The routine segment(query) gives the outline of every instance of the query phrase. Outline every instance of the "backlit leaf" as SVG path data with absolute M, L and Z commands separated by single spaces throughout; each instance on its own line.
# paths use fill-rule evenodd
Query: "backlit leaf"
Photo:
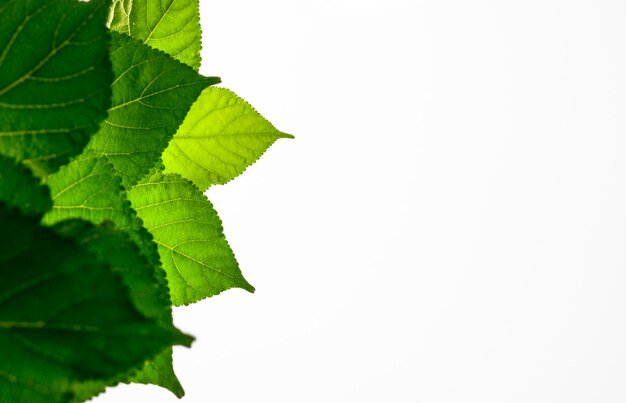
M 162 0 L 158 1 L 138 0 L 114 0 L 111 9 L 110 25 L 111 29 L 127 34 L 145 43 L 150 46 L 163 51 L 197 70 L 200 66 L 201 34 L 202 34 L 199 19 L 199 0 Z
M 257 112 L 246 102 L 227 89 L 213 87 L 205 90 L 194 104 L 166 150 L 162 157 L 167 172 L 177 173 L 191 180 L 201 189 L 206 190 L 210 185 L 226 183 L 240 174 L 260 157 L 277 139 L 294 137 L 278 130 Z
M 237 286 L 253 293 L 254 289 L 243 277 L 233 253 L 224 237 L 221 221 L 211 204 L 197 187 L 179 175 L 156 173 L 147 177 L 128 191 L 128 197 L 137 213 L 153 236 L 157 244 L 163 267 L 166 272 L 172 301 L 176 305 L 189 304 Z

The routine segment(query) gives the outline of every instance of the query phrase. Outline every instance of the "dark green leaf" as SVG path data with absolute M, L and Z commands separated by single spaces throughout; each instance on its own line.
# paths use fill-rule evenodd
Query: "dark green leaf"
M 0 201 L 5 203 L 8 206 L 20 209 L 23 214 L 40 216 L 50 210 L 52 203 L 49 190 L 46 186 L 41 185 L 40 180 L 32 175 L 31 171 L 21 164 L 9 157 L 0 155 Z
M 174 328 L 145 317 L 146 307 L 136 307 L 119 275 L 133 269 L 134 264 L 125 252 L 106 262 L 96 257 L 114 256 L 119 252 L 108 248 L 112 245 L 119 247 L 120 243 L 83 245 L 78 243 L 38 224 L 38 218 L 22 216 L 19 212 L 0 205 L 0 220 L 3 224 L 0 235 L 0 351 L 0 402 L 36 402 L 65 401 L 81 382 L 92 380 L 111 380 L 127 373 L 172 344 L 190 345 L 191 339 Z M 72 236 L 71 226 L 84 227 L 85 223 L 67 223 L 57 229 L 63 234 Z M 93 229 L 92 236 L 98 237 L 103 229 Z
M 96 132 L 110 105 L 110 85 L 112 78 L 111 68 L 108 56 L 109 35 L 105 25 L 108 1 L 102 0 L 82 2 L 74 0 L 2 0 L 0 4 L 0 153 L 6 154 L 28 163 L 38 175 L 43 176 L 56 170 L 72 156 L 80 153 L 89 140 L 91 134 Z

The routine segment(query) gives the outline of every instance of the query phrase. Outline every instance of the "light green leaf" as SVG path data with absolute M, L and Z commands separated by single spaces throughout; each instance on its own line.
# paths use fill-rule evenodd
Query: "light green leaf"
M 139 0 L 114 0 L 111 8 L 110 25 L 111 29 L 127 34 L 145 43 L 150 46 L 163 51 L 197 70 L 200 66 L 201 59 L 200 55 L 202 34 L 199 19 L 199 0 L 161 0 L 157 1 Z
M 109 17 L 107 21 L 107 25 L 111 30 L 116 31 L 123 33 L 129 34 L 129 21 L 130 13 L 132 9 L 132 0 L 112 0 L 109 12 Z
M 46 186 L 42 186 L 39 179 L 33 176 L 30 170 L 21 164 L 9 157 L 0 155 L 0 201 L 5 203 L 7 206 L 20 209 L 23 214 L 40 216 L 51 209 L 52 203 L 49 190 Z
M 96 224 L 110 221 L 116 228 L 126 231 L 151 265 L 149 272 L 144 269 L 134 274 L 141 276 L 128 284 L 133 298 L 139 296 L 142 300 L 149 296 L 147 300 L 155 308 L 148 313 L 144 312 L 148 317 L 171 324 L 172 320 L 169 292 L 158 255 L 156 245 L 131 206 L 121 185 L 121 180 L 105 157 L 85 154 L 48 177 L 47 182 L 50 187 L 54 203 L 51 211 L 44 216 L 43 222 L 50 225 L 69 218 L 81 218 Z M 147 362 L 142 370 L 131 379 L 136 382 L 156 384 L 165 387 L 180 397 L 184 392 L 173 370 L 171 348 L 167 348 L 154 359 Z M 102 390 L 107 385 L 100 383 L 90 385 L 89 391 Z
M 76 388 L 83 382 L 91 380 L 112 380 L 124 375 L 172 344 L 190 345 L 191 338 L 142 314 L 143 308 L 138 309 L 129 297 L 127 288 L 117 273 L 135 270 L 134 263 L 107 258 L 118 254 L 119 243 L 114 251 L 104 244 L 91 247 L 80 245 L 71 238 L 70 222 L 55 230 L 39 226 L 39 217 L 27 217 L 0 204 L 0 278 L 0 375 L 0 402 L 47 402 L 68 401 Z M 99 229 L 94 229 L 92 235 L 99 234 Z M 86 223 L 76 222 L 81 227 Z
M 115 79 L 112 86 L 112 106 L 102 128 L 93 136 L 88 148 L 96 152 L 104 154 L 122 176 L 124 187 L 130 186 L 146 174 L 156 163 L 193 103 L 204 88 L 219 82 L 219 78 L 201 76 L 188 66 L 177 61 L 169 56 L 125 35 L 113 32 L 111 44 L 111 59 Z
M 173 305 L 189 304 L 237 286 L 253 293 L 254 289 L 243 277 L 233 253 L 224 237 L 221 221 L 210 203 L 198 188 L 180 175 L 156 173 L 147 177 L 128 191 L 128 197 L 137 213 L 153 236 L 157 244 L 163 267 L 166 272 Z
M 108 55 L 109 35 L 105 25 L 108 1 L 104 0 L 81 2 L 74 0 L 33 0 L 29 1 L 5 0 L 0 2 L 0 152 L 28 163 L 37 175 L 43 176 L 56 170 L 72 156 L 80 153 L 89 140 L 91 134 L 96 132 L 110 105 L 112 73 Z
M 293 138 L 293 136 L 279 131 L 248 104 L 229 90 L 222 88 L 209 88 L 202 92 L 162 156 L 167 172 L 177 173 L 191 180 L 201 189 L 206 190 L 210 185 L 226 183 L 240 174 L 253 163 L 279 138 Z

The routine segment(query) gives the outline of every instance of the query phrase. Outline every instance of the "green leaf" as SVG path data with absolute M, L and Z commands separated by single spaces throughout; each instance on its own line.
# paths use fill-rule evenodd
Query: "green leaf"
M 71 228 L 72 236 L 80 242 L 86 244 L 89 249 L 101 259 L 107 259 L 115 268 L 127 266 L 126 270 L 118 271 L 129 290 L 132 301 L 142 314 L 164 326 L 173 326 L 169 291 L 162 281 L 158 281 L 156 275 L 161 275 L 162 271 L 160 264 L 156 269 L 141 258 L 126 240 L 122 233 L 109 229 L 105 231 L 99 228 L 97 232 L 90 228 L 84 226 Z M 167 347 L 154 357 L 146 361 L 141 369 L 131 377 L 122 381 L 129 381 L 162 386 L 171 391 L 178 397 L 183 397 L 184 391 L 174 372 L 172 361 L 172 347 Z M 101 251 L 110 251 L 115 250 L 115 254 L 108 256 L 99 255 Z
M 0 4 L 0 153 L 6 154 L 29 164 L 37 175 L 43 176 L 56 170 L 72 156 L 80 153 L 89 140 L 91 134 L 96 132 L 110 105 L 112 73 L 108 55 L 109 35 L 105 25 L 108 1 L 102 0 L 82 2 L 74 0 L 33 0 L 29 1 L 3 0 Z
M 233 253 L 224 237 L 221 222 L 211 204 L 197 187 L 179 175 L 156 173 L 147 177 L 128 191 L 128 197 L 137 213 L 153 236 L 157 244 L 163 267 L 166 272 L 173 305 L 189 304 L 237 286 L 253 293 L 254 289 L 243 277 Z
M 80 218 L 95 224 L 100 224 L 106 221 L 110 221 L 119 229 L 127 232 L 142 252 L 154 266 L 159 266 L 158 254 L 150 234 L 143 228 L 143 224 L 131 207 L 121 183 L 121 178 L 116 174 L 115 170 L 105 157 L 90 153 L 86 153 L 46 178 L 46 182 L 49 187 L 54 204 L 51 211 L 44 216 L 43 222 L 50 225 L 66 219 L 75 218 Z
M 172 362 L 172 348 L 168 347 L 152 359 L 148 360 L 140 371 L 136 374 L 131 375 L 121 382 L 126 383 L 130 382 L 137 383 L 157 385 L 161 386 L 171 391 L 176 397 L 181 398 L 185 395 L 184 389 L 174 374 Z M 107 387 L 115 386 L 116 382 L 107 382 L 88 381 L 77 384 L 73 401 L 82 402 L 87 400 L 104 392 Z
M 119 274 L 129 291 L 128 295 L 140 313 L 146 317 L 154 320 L 159 324 L 166 327 L 172 326 L 171 306 L 168 293 L 160 287 L 156 280 L 154 267 L 150 265 L 134 244 L 130 242 L 127 234 L 117 230 L 109 223 L 96 227 L 85 221 L 72 219 L 59 222 L 53 227 L 56 232 L 68 238 L 74 239 L 78 244 L 83 246 L 100 260 L 109 264 L 117 274 Z
M 52 202 L 50 196 L 49 189 L 41 185 L 40 180 L 32 175 L 31 171 L 21 164 L 9 157 L 0 155 L 0 201 L 5 203 L 7 206 L 20 209 L 23 214 L 40 216 L 51 209 Z
M 50 225 L 68 218 L 81 218 L 95 224 L 99 224 L 107 220 L 112 221 L 118 228 L 130 231 L 133 228 L 140 227 L 141 223 L 133 223 L 132 216 L 130 212 L 130 205 L 125 199 L 120 177 L 116 174 L 114 168 L 105 157 L 91 154 L 86 154 L 64 166 L 57 172 L 46 178 L 46 182 L 50 189 L 54 204 L 51 211 L 44 218 L 44 222 Z
M 161 266 L 156 245 L 131 206 L 121 185 L 121 180 L 105 157 L 86 154 L 75 160 L 47 178 L 55 204 L 49 213 L 44 216 L 43 222 L 50 225 L 69 218 L 81 218 L 96 224 L 111 222 L 119 229 L 126 231 L 147 259 L 151 266 L 149 270 L 139 270 L 134 274 L 141 276 L 128 284 L 133 298 L 144 298 L 149 295 L 148 301 L 155 307 L 148 317 L 171 324 L 172 320 L 169 292 Z M 155 384 L 165 387 L 180 397 L 184 392 L 173 370 L 171 348 L 167 348 L 154 359 L 147 362 L 142 370 L 131 379 L 136 382 Z M 89 390 L 103 389 L 105 385 L 97 383 L 90 386 Z M 145 289 L 151 290 L 151 294 L 146 294 Z M 142 285 L 136 289 L 134 285 Z
M 0 402 L 45 402 L 68 401 L 76 388 L 84 381 L 115 379 L 142 365 L 144 361 L 172 344 L 190 345 L 191 339 L 170 326 L 166 326 L 143 315 L 145 308 L 137 308 L 128 295 L 128 290 L 119 275 L 134 269 L 133 263 L 128 263 L 125 258 L 109 258 L 117 255 L 118 249 L 112 250 L 106 245 L 96 245 L 88 247 L 62 235 L 72 235 L 67 230 L 69 222 L 58 228 L 60 234 L 49 228 L 41 227 L 37 217 L 22 216 L 18 211 L 0 205 L 0 276 L 0 375 Z M 93 234 L 98 235 L 100 230 L 95 228 Z M 77 221 L 76 226 L 86 226 Z
M 199 0 L 162 0 L 158 1 L 138 0 L 114 0 L 111 8 L 110 25 L 111 29 L 127 34 L 145 43 L 150 46 L 163 51 L 197 70 L 200 66 L 201 35 L 202 35 L 199 18 Z
M 164 53 L 154 49 L 123 34 L 112 32 L 111 59 L 115 79 L 112 86 L 112 106 L 102 128 L 94 135 L 88 147 L 92 150 L 105 155 L 122 176 L 124 186 L 128 187 L 145 175 L 156 163 L 192 105 L 202 90 L 211 85 L 219 82 L 219 78 L 201 76 L 188 66 L 177 61 Z
M 162 156 L 167 172 L 177 173 L 191 180 L 201 189 L 206 189 L 213 184 L 224 184 L 240 174 L 253 163 L 279 138 L 293 138 L 293 136 L 279 131 L 256 111 L 245 101 L 237 96 L 232 91 L 222 88 L 207 88 L 200 96 L 192 108 Z
M 176 397 L 181 398 L 186 394 L 183 388 L 175 374 L 173 366 L 173 351 L 171 347 L 168 347 L 151 360 L 147 361 L 141 371 L 130 379 L 133 383 L 152 384 L 161 386 L 172 392 Z

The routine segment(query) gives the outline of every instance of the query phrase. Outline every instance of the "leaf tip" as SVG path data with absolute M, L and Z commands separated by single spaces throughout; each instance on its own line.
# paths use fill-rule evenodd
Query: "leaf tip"
M 246 285 L 242 288 L 245 290 L 251 293 L 255 293 L 256 290 L 254 286 L 253 286 L 249 283 L 246 280 Z
M 178 386 L 175 390 L 169 389 L 178 399 L 182 399 L 185 395 L 185 391 L 181 385 L 178 385 Z
M 222 83 L 221 77 L 213 76 L 208 76 L 210 77 L 206 77 L 206 78 L 209 83 L 209 85 L 216 85 Z
M 187 334 L 183 333 L 177 329 L 176 330 L 176 344 L 179 345 L 190 348 L 191 346 L 195 340 L 195 337 L 192 336 Z

